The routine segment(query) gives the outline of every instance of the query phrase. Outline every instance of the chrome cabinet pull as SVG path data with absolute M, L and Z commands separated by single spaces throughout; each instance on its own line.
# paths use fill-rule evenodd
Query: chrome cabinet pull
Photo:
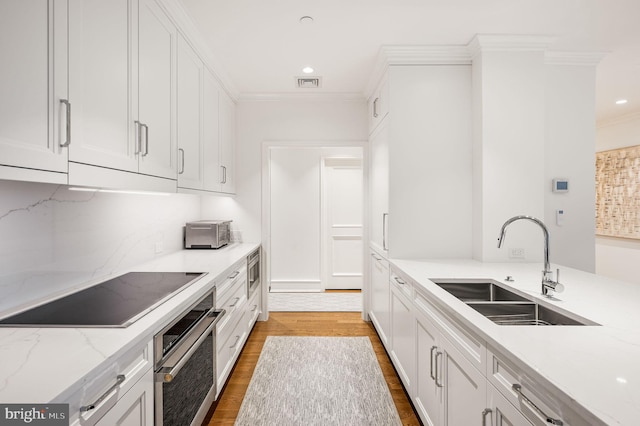
M 229 349 L 231 349 L 235 348 L 240 340 L 240 336 L 238 335 L 237 334 L 236 339 L 233 345 L 229 346 Z
M 487 414 L 492 413 L 492 410 L 488 408 L 485 408 L 482 412 L 482 426 L 486 426 L 486 418 Z
M 241 298 L 237 297 L 236 296 L 235 301 L 233 304 L 229 305 L 230 309 L 231 308 L 235 307 L 238 303 L 240 299 Z
M 553 418 L 549 416 L 545 413 L 532 401 L 527 397 L 526 397 L 522 391 L 522 386 L 519 384 L 512 384 L 512 388 L 522 399 L 525 402 L 535 409 L 535 411 L 539 413 L 543 418 L 545 418 L 547 423 L 554 425 L 562 425 L 564 424 L 562 420 Z
M 373 117 L 376 118 L 379 116 L 377 109 L 377 104 L 379 100 L 379 98 L 375 98 L 374 102 L 373 103 Z
M 371 256 L 377 261 L 381 261 L 382 259 L 382 258 L 373 253 L 371 253 Z
M 437 380 L 434 374 L 433 369 L 433 353 L 436 348 L 437 350 L 437 345 L 436 347 L 435 345 L 431 347 L 430 354 L 430 377 L 435 381 Z
M 121 374 L 116 376 L 116 383 L 115 383 L 97 399 L 94 403 L 80 407 L 80 412 L 86 412 L 95 409 L 97 405 L 107 398 L 109 394 L 111 394 L 114 390 L 120 386 L 120 385 L 126 378 L 124 374 Z
M 65 105 L 66 109 L 66 125 L 65 123 L 66 130 L 65 141 L 59 144 L 62 147 L 68 147 L 71 142 L 71 106 L 70 102 L 66 99 L 60 99 L 60 103 Z
M 257 310 L 257 306 L 259 305 L 254 305 L 253 309 L 251 309 L 251 312 L 255 312 Z
M 142 156 L 147 156 L 149 153 L 149 128 L 147 124 L 141 123 L 141 126 L 145 128 L 145 148 L 143 154 L 142 152 Z
M 234 271 L 231 275 L 226 278 L 231 279 L 233 279 L 239 275 L 241 273 L 238 271 Z
M 140 154 L 141 150 L 141 123 L 137 120 L 134 121 L 136 137 L 135 144 L 135 150 L 134 154 Z
M 178 173 L 178 174 L 182 174 L 184 173 L 185 165 L 185 154 L 184 149 L 180 148 L 178 150 L 181 155 L 181 167 L 179 172 Z
M 386 231 L 386 225 L 388 218 L 388 213 L 383 213 L 382 216 L 383 245 L 383 250 L 388 250 L 387 243 L 386 238 L 387 240 Z
M 399 284 L 401 285 L 405 285 L 407 283 L 403 281 L 403 280 L 396 276 L 394 276 L 394 280 Z
M 438 379 L 441 374 L 439 374 L 440 372 L 439 373 L 438 357 L 442 356 L 443 354 L 443 352 L 439 351 L 436 354 L 435 360 L 436 368 L 436 376 L 435 378 L 436 386 L 441 388 L 444 387 L 442 383 L 440 383 Z

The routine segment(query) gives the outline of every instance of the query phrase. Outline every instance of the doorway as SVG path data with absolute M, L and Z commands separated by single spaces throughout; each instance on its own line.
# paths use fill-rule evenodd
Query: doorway
M 282 144 L 268 143 L 264 145 L 263 216 L 263 241 L 266 253 L 265 260 L 265 277 L 271 296 L 279 293 L 317 295 L 326 294 L 325 289 L 362 289 L 363 276 L 363 191 L 363 160 L 364 144 L 356 143 L 352 146 L 337 145 L 333 146 L 287 143 Z

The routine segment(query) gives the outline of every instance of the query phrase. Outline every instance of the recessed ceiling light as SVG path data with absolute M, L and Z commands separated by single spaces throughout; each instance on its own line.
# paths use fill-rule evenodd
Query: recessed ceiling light
M 628 101 L 625 99 L 619 99 L 621 100 L 617 100 L 615 103 L 618 105 L 626 104 Z
M 313 67 L 307 66 L 302 69 L 303 73 L 308 74 L 313 73 L 314 71 Z
M 302 16 L 299 20 L 300 23 L 303 24 L 311 24 L 315 21 L 314 20 L 311 16 Z

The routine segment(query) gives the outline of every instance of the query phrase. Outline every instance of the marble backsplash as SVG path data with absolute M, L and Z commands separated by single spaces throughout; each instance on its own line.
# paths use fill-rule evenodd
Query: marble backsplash
M 198 195 L 172 194 L 134 194 L 74 191 L 69 186 L 0 180 L 0 317 L 40 301 L 81 288 L 158 256 L 180 250 L 183 245 L 183 225 L 188 221 L 200 219 L 201 201 Z

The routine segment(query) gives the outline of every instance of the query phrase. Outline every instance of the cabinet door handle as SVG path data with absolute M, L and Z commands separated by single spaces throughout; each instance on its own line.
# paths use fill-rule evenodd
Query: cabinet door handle
M 231 349 L 235 348 L 240 340 L 240 336 L 238 335 L 237 334 L 236 339 L 233 345 L 229 346 L 229 349 Z
M 371 256 L 377 261 L 381 261 L 382 259 L 382 258 L 373 253 L 371 253 Z
M 444 387 L 442 383 L 438 380 L 440 378 L 441 374 L 441 373 L 438 362 L 438 358 L 443 355 L 443 352 L 439 351 L 436 354 L 435 360 L 436 368 L 436 379 L 435 377 L 436 386 L 441 388 Z
M 134 121 L 136 139 L 135 140 L 135 149 L 134 154 L 140 154 L 141 150 L 141 123 L 137 120 Z
M 181 166 L 179 171 L 178 174 L 182 174 L 184 173 L 185 165 L 185 154 L 184 149 L 180 148 L 178 150 L 181 155 Z
M 251 312 L 255 312 L 257 310 L 257 306 L 259 305 L 254 305 L 253 309 L 251 309 Z
M 512 388 L 522 399 L 525 402 L 529 405 L 545 419 L 548 424 L 557 425 L 562 425 L 564 424 L 562 420 L 553 418 L 549 416 L 545 413 L 532 401 L 527 397 L 526 397 L 522 391 L 522 388 L 520 384 L 512 384 Z
M 147 156 L 149 153 L 149 128 L 147 124 L 141 123 L 141 126 L 145 128 L 145 148 L 143 154 L 142 152 L 142 156 Z
M 383 250 L 388 250 L 387 243 L 386 238 L 387 240 L 386 230 L 386 226 L 388 219 L 388 213 L 383 213 L 382 216 L 382 222 L 383 242 Z
M 65 105 L 66 111 L 65 135 L 65 141 L 60 143 L 60 147 L 68 147 L 71 142 L 71 105 L 69 101 L 65 99 L 60 99 L 61 104 Z
M 116 382 L 99 397 L 94 403 L 80 407 L 80 412 L 86 412 L 95 409 L 98 404 L 99 404 L 109 396 L 109 394 L 113 392 L 126 378 L 124 374 L 121 374 L 116 376 Z
M 491 413 L 492 411 L 491 409 L 487 408 L 485 408 L 482 412 L 482 426 L 486 426 L 486 418 L 487 414 Z
M 435 345 L 431 347 L 430 354 L 430 377 L 435 381 L 437 380 L 433 370 L 433 352 L 438 348 Z
M 377 109 L 377 104 L 379 100 L 378 96 L 374 101 L 373 104 L 373 117 L 376 118 L 379 116 Z
M 237 297 L 236 296 L 235 301 L 233 304 L 229 305 L 230 309 L 231 308 L 235 307 L 238 303 L 240 299 L 241 298 Z

